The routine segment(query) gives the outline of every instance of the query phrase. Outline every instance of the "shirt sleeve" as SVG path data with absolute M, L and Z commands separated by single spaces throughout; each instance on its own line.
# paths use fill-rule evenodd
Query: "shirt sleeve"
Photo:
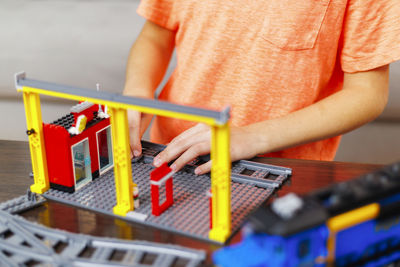
M 176 31 L 178 27 L 178 22 L 177 5 L 174 0 L 141 0 L 141 1 L 137 10 L 138 14 L 146 19 L 155 23 L 167 29 L 171 30 Z
M 400 59 L 400 0 L 349 0 L 344 20 L 342 36 L 342 49 L 340 57 L 343 71 L 351 73 L 370 70 L 393 62 Z

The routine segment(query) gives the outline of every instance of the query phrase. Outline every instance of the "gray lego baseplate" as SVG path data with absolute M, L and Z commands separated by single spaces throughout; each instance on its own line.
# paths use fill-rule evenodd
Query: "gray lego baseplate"
M 202 163 L 207 159 L 199 158 L 186 165 L 184 169 L 176 173 L 173 177 L 173 191 L 174 205 L 159 216 L 153 216 L 151 212 L 150 173 L 154 168 L 152 164 L 153 159 L 165 146 L 143 142 L 143 156 L 132 161 L 133 180 L 139 187 L 140 208 L 135 209 L 135 216 L 128 215 L 122 218 L 200 239 L 210 241 L 208 237 L 210 220 L 209 219 L 209 200 L 207 193 L 210 189 L 211 183 L 209 175 L 202 175 L 198 176 L 193 173 L 194 168 Z M 232 164 L 231 199 L 231 219 L 232 233 L 237 232 L 247 215 L 270 197 L 285 181 L 291 174 L 291 170 L 287 168 L 241 160 Z M 52 189 L 42 195 L 49 199 L 114 216 L 112 209 L 116 205 L 115 184 L 113 169 L 72 194 Z M 160 199 L 160 204 L 164 200 Z
M 199 266 L 206 258 L 206 253 L 203 251 L 191 249 L 173 245 L 167 245 L 149 242 L 139 241 L 127 241 L 116 239 L 95 237 L 78 234 L 74 234 L 59 230 L 51 229 L 35 223 L 30 222 L 19 216 L 12 215 L 7 212 L 0 210 L 0 266 L 117 266 L 162 267 L 185 266 L 190 267 Z

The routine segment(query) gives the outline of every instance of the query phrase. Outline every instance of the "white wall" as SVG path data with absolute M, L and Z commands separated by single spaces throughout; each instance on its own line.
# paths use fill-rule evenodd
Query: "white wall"
M 64 84 L 77 85 L 81 87 L 94 87 L 97 82 L 101 83 L 105 90 L 120 92 L 124 82 L 125 64 L 130 47 L 138 34 L 144 21 L 136 12 L 138 1 L 119 0 L 107 1 L 81 1 L 61 0 L 55 1 L 1 0 L 0 17 L 0 88 L 2 92 L 10 90 L 13 92 L 12 79 L 14 73 L 21 70 L 25 70 L 29 77 L 42 80 L 52 81 Z
M 26 71 L 28 77 L 36 79 L 88 88 L 94 88 L 96 83 L 100 83 L 102 90 L 121 92 L 123 87 L 125 76 L 125 66 L 130 47 L 139 33 L 145 20 L 135 13 L 139 1 L 132 0 L 94 1 L 62 0 L 54 1 L 38 0 L 34 1 L 22 0 L 0 0 L 0 115 L 0 122 L 2 126 L 0 132 L 0 139 L 17 140 L 27 140 L 24 109 L 22 103 L 22 96 L 15 91 L 13 77 L 14 73 L 21 71 Z M 43 121 L 48 122 L 68 112 L 71 102 L 45 98 L 42 102 Z

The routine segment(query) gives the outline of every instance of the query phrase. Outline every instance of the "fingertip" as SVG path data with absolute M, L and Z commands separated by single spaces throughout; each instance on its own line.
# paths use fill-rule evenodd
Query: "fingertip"
M 194 171 L 195 175 L 199 175 L 202 174 L 200 169 L 198 166 Z
M 194 171 L 195 174 L 198 175 L 202 175 L 207 173 L 211 171 L 211 161 L 209 161 L 197 167 Z
M 158 156 L 156 156 L 153 161 L 153 165 L 156 167 L 160 167 L 162 163 L 162 162 L 161 158 Z
M 135 142 L 134 143 L 132 147 L 133 155 L 136 157 L 140 156 L 142 153 L 142 148 L 140 140 L 139 142 Z M 136 141 L 136 139 L 134 140 Z
M 141 153 L 139 150 L 135 149 L 133 153 L 134 157 L 138 157 L 142 154 Z

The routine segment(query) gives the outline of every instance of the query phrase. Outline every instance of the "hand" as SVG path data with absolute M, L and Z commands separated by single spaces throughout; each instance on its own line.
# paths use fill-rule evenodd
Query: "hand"
M 141 139 L 144 133 L 148 127 L 150 123 L 152 118 L 152 114 L 145 114 L 138 111 L 132 110 L 128 110 L 128 115 L 129 133 L 130 141 L 131 157 L 137 157 L 141 155 L 142 153 Z
M 153 164 L 157 167 L 161 166 L 165 162 L 169 162 L 175 159 L 174 163 L 170 166 L 173 171 L 177 171 L 184 167 L 184 165 L 199 156 L 209 154 L 211 145 L 211 131 L 210 127 L 204 124 L 197 124 L 176 137 L 168 144 L 166 148 L 155 157 Z M 245 127 L 231 127 L 230 151 L 231 161 L 252 158 L 258 154 L 258 149 L 253 138 L 256 133 L 249 130 Z M 209 172 L 211 169 L 211 160 L 195 168 L 195 174 L 199 175 Z

